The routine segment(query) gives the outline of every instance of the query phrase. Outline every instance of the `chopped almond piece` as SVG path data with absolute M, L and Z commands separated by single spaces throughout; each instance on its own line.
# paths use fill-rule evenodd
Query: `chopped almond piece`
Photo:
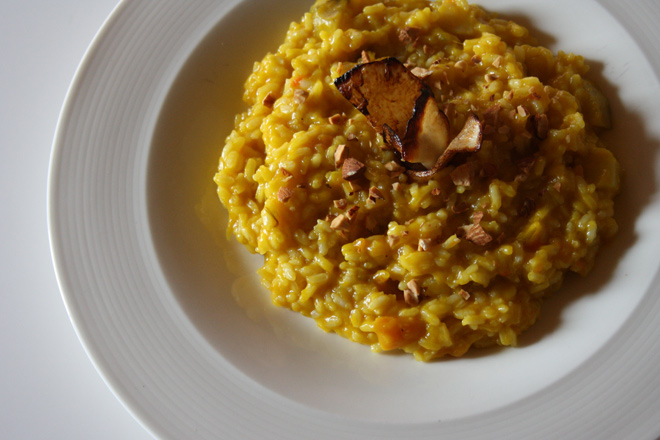
M 394 235 L 388 235 L 387 241 L 390 246 L 390 247 L 394 247 L 399 241 L 400 240 L 400 236 Z
M 562 185 L 560 181 L 558 181 L 553 184 L 553 188 L 558 192 L 562 191 L 561 190 Z
M 377 187 L 373 186 L 369 188 L 369 200 L 370 200 L 375 203 L 378 200 L 384 200 L 384 197 L 382 193 Z
M 478 224 L 481 222 L 484 216 L 484 212 L 482 211 L 475 211 L 473 215 L 473 224 L 477 225 Z
M 281 187 L 278 192 L 277 197 L 280 202 L 285 203 L 294 195 L 294 191 L 292 189 L 285 187 Z
M 406 169 L 394 161 L 393 161 L 386 163 L 384 166 L 391 178 L 392 177 L 396 177 L 403 173 Z
M 347 206 L 347 200 L 342 198 L 343 199 L 338 199 L 333 201 L 334 206 L 339 209 L 345 209 Z
M 352 222 L 356 217 L 357 213 L 359 210 L 359 206 L 355 205 L 354 205 L 352 207 L 348 209 L 346 213 L 346 217 L 348 220 Z
M 406 27 L 400 30 L 398 37 L 401 42 L 408 44 L 415 42 L 419 36 L 421 30 L 417 28 L 411 27 Z
M 455 186 L 464 186 L 468 187 L 472 185 L 475 175 L 474 165 L 470 162 L 464 164 L 459 166 L 449 174 Z
M 514 97 L 514 91 L 512 90 L 510 90 L 506 92 L 505 91 L 504 95 L 503 95 L 506 100 L 511 101 Z
M 533 156 L 529 156 L 524 158 L 523 158 L 515 162 L 517 166 L 525 175 L 529 175 L 534 166 L 536 160 Z
M 521 105 L 518 105 L 516 110 L 519 116 L 524 117 L 525 117 L 529 114 L 528 113 L 525 107 Z
M 349 149 L 346 144 L 341 144 L 337 146 L 337 147 L 334 154 L 335 168 L 336 166 L 338 168 L 342 166 L 349 153 Z
M 297 89 L 294 91 L 294 95 L 293 99 L 295 103 L 300 105 L 304 103 L 309 95 L 310 94 L 306 91 L 302 89 Z
M 272 108 L 276 100 L 276 99 L 272 93 L 273 92 L 268 92 L 266 96 L 264 98 L 262 102 L 262 104 L 266 106 L 266 107 L 270 107 Z
M 279 169 L 282 174 L 287 180 L 293 176 L 291 172 L 290 172 L 286 169 L 282 167 L 279 168 Z
M 475 55 L 470 59 L 471 63 L 477 65 L 475 64 L 480 64 L 482 62 L 481 58 L 476 55 Z
M 361 53 L 361 59 L 362 63 L 369 63 L 371 60 L 369 54 L 364 49 Z
M 465 71 L 467 69 L 468 65 L 466 61 L 464 60 L 458 60 L 454 65 L 455 68 L 461 71 Z
M 432 244 L 432 240 L 428 238 L 424 239 L 420 238 L 418 244 L 418 251 L 428 251 L 430 248 Z
M 489 73 L 484 76 L 484 77 L 487 83 L 489 84 L 492 82 L 493 82 L 499 78 L 500 77 L 496 74 L 492 73 Z
M 540 141 L 548 137 L 549 131 L 549 121 L 547 115 L 543 113 L 544 114 L 536 114 L 532 117 L 534 134 Z
M 340 214 L 331 221 L 330 227 L 334 230 L 344 230 L 344 231 L 349 229 L 349 221 L 347 217 L 343 214 Z
M 350 141 L 352 141 L 357 140 L 357 136 L 353 133 L 348 133 L 347 135 L 347 139 Z
M 470 241 L 477 245 L 484 246 L 490 242 L 494 239 L 486 232 L 480 224 L 475 224 L 470 227 L 467 231 L 465 238 Z
M 400 182 L 394 182 L 392 185 L 392 189 L 395 191 L 399 191 L 401 190 L 401 186 Z
M 342 123 L 347 118 L 343 115 L 339 114 L 335 114 L 327 119 L 331 125 L 338 125 Z
M 419 304 L 419 300 L 421 295 L 421 288 L 418 283 L 418 282 L 415 278 L 407 283 L 407 287 L 404 291 L 404 299 L 406 303 L 412 306 L 415 306 Z
M 430 70 L 419 66 L 412 69 L 411 68 L 411 73 L 421 79 L 423 79 L 428 77 L 434 73 Z
M 492 65 L 497 68 L 499 68 L 501 66 L 502 60 L 502 56 L 497 56 L 493 62 Z
M 366 168 L 363 163 L 353 158 L 348 157 L 343 161 L 342 168 L 342 176 L 344 180 L 351 181 L 358 179 L 364 174 Z
M 462 297 L 463 299 L 467 301 L 470 297 L 470 293 L 463 289 L 461 289 L 458 293 L 458 295 Z
M 439 188 L 433 188 L 431 192 L 431 195 L 434 196 L 438 196 L 442 194 L 442 190 Z

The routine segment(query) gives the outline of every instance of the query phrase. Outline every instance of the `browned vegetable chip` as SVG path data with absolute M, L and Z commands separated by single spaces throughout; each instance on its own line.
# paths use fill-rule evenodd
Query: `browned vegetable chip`
M 441 112 L 430 88 L 395 58 L 386 58 L 359 65 L 350 70 L 336 80 L 335 85 L 342 95 L 366 116 L 371 125 L 382 134 L 386 143 L 397 151 L 405 162 L 422 164 L 427 169 L 433 167 L 437 160 L 443 153 L 447 147 L 449 135 L 449 124 L 445 115 Z

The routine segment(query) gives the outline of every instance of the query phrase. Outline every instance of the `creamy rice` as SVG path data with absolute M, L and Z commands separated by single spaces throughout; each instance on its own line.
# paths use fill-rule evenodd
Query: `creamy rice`
M 371 347 L 373 351 L 400 349 L 424 361 L 447 355 L 460 356 L 473 346 L 516 345 L 518 335 L 537 320 L 543 296 L 559 287 L 567 270 L 586 275 L 602 242 L 618 231 L 613 215 L 613 199 L 619 188 L 619 164 L 597 135 L 610 124 L 606 99 L 586 77 L 589 68 L 581 56 L 540 48 L 525 28 L 461 1 L 398 0 L 382 2 L 363 0 L 319 0 L 299 22 L 292 23 L 280 49 L 256 63 L 244 89 L 248 109 L 236 117 L 235 127 L 226 142 L 215 179 L 220 199 L 229 212 L 229 229 L 250 251 L 264 255 L 265 261 L 259 272 L 275 303 L 315 319 L 319 327 Z M 453 136 L 458 133 L 472 111 L 483 123 L 483 141 L 479 152 L 455 160 L 428 179 L 413 178 L 365 117 L 338 92 L 333 81 L 359 63 L 394 56 L 424 79 L 447 116 Z M 345 180 L 335 158 L 338 147 L 347 150 L 340 156 L 364 163 L 363 176 L 357 180 Z

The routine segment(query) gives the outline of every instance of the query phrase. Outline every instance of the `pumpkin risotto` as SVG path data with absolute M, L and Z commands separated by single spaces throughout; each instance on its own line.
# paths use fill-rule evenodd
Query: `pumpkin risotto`
M 589 68 L 580 56 L 539 47 L 527 29 L 460 0 L 319 0 L 299 22 L 292 23 L 281 47 L 256 64 L 244 87 L 248 110 L 238 115 L 223 151 L 215 179 L 220 199 L 229 212 L 229 227 L 240 243 L 266 259 L 259 273 L 274 302 L 315 319 L 319 327 L 371 347 L 373 351 L 400 349 L 424 361 L 446 355 L 461 356 L 471 347 L 516 346 L 517 336 L 537 320 L 543 296 L 559 287 L 567 270 L 586 275 L 602 242 L 617 232 L 612 203 L 619 188 L 619 164 L 596 135 L 611 124 L 606 99 L 585 76 Z

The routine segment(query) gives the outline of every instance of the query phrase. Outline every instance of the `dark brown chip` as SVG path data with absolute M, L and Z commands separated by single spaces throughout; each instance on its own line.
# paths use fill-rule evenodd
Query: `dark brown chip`
M 337 146 L 337 147 L 334 154 L 335 168 L 336 166 L 338 168 L 342 166 L 349 153 L 349 149 L 347 145 L 343 144 L 341 144 Z
M 349 181 L 353 181 L 359 179 L 365 173 L 366 167 L 363 163 L 354 158 L 348 157 L 343 161 L 342 168 L 342 175 L 343 179 Z
M 278 192 L 277 197 L 280 202 L 285 203 L 290 200 L 293 195 L 294 195 L 294 191 L 292 189 L 285 187 L 281 187 Z
M 515 163 L 518 168 L 526 175 L 529 175 L 531 171 L 532 170 L 536 160 L 534 156 L 528 156 L 523 158 L 516 161 Z
M 272 108 L 276 100 L 275 96 L 271 93 L 273 92 L 268 92 L 266 96 L 264 98 L 262 102 L 264 106 L 270 107 Z

